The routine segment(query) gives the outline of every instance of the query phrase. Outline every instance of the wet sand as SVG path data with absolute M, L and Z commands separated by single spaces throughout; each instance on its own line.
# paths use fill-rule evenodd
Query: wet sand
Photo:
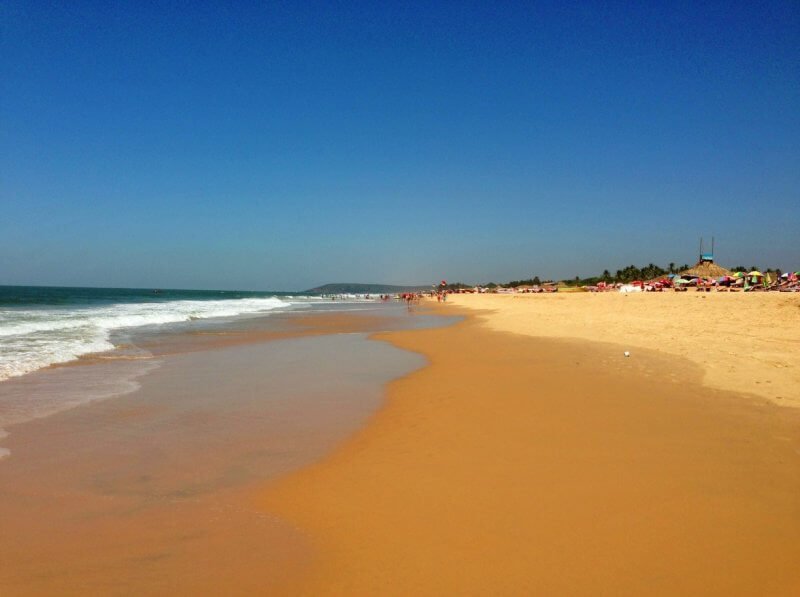
M 259 594 L 279 592 L 287 578 L 302 575 L 314 556 L 303 533 L 290 524 L 253 506 L 252 487 L 319 459 L 359 428 L 382 402 L 382 384 L 424 364 L 420 357 L 366 339 L 366 330 L 384 329 L 393 318 L 326 314 L 301 317 L 277 338 L 259 332 L 216 335 L 218 343 L 197 345 L 192 337 L 172 337 L 160 355 L 161 367 L 140 378 L 140 390 L 10 427 L 3 444 L 12 451 L 0 464 L 0 595 L 78 595 Z M 401 328 L 409 322 L 393 321 Z
M 704 369 L 690 361 L 640 347 L 635 358 L 624 359 L 620 345 L 537 338 L 497 332 L 475 318 L 450 328 L 380 335 L 397 347 L 422 353 L 431 364 L 389 385 L 387 403 L 368 425 L 325 460 L 263 487 L 259 502 L 263 511 L 300 527 L 318 557 L 286 587 L 287 594 L 384 595 L 525 594 L 540 595 L 797 595 L 800 590 L 800 425 L 797 411 L 703 385 Z

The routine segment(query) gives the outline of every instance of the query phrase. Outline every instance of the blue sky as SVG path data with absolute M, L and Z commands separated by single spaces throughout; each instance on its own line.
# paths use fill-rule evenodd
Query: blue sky
M 0 5 L 2 75 L 0 79 L 0 284 L 29 284 L 260 289 L 299 289 L 334 281 L 425 283 L 438 280 L 499 281 L 535 275 L 557 278 L 589 275 L 631 264 L 693 262 L 699 237 L 716 236 L 718 260 L 724 265 L 800 268 L 800 6 L 797 2 L 725 3 L 471 3 L 187 3 L 181 9 L 148 2 L 10 2 Z

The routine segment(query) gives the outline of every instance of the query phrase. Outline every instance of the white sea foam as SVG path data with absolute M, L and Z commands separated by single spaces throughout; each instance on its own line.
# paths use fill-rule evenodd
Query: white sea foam
M 100 369 L 92 367 L 70 367 L 50 369 L 41 372 L 35 379 L 24 377 L 8 380 L 0 385 L 0 429 L 47 416 L 88 403 L 133 392 L 139 389 L 140 385 L 137 379 L 159 366 L 159 360 L 114 361 L 105 365 Z
M 53 364 L 71 361 L 85 354 L 109 350 L 113 348 L 110 338 L 112 332 L 128 328 L 184 322 L 193 320 L 261 313 L 288 307 L 294 302 L 272 297 L 203 301 L 192 300 L 145 303 L 116 304 L 86 307 L 22 309 L 0 309 L 0 380 L 22 375 Z

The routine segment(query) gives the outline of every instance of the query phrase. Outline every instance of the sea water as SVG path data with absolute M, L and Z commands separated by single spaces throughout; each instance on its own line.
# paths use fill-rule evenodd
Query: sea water
M 51 365 L 71 361 L 83 355 L 114 349 L 112 334 L 121 330 L 147 326 L 160 326 L 198 320 L 264 313 L 306 304 L 319 299 L 282 294 L 246 292 L 78 288 L 11 287 L 0 287 L 0 381 L 32 372 Z
M 4 434 L 3 427 L 45 416 L 97 399 L 128 393 L 139 388 L 137 379 L 159 365 L 159 361 L 131 340 L 139 335 L 203 330 L 249 317 L 262 317 L 291 311 L 325 308 L 333 303 L 318 296 L 274 292 L 38 287 L 0 286 L 0 435 Z M 56 367 L 100 352 L 106 364 L 100 371 L 95 367 Z M 337 308 L 355 307 L 372 299 L 352 295 L 337 297 Z

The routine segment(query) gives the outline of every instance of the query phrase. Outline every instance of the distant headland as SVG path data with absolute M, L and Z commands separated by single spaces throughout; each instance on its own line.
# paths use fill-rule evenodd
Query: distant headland
M 311 294 L 386 294 L 409 292 L 417 292 L 425 290 L 430 290 L 431 285 L 410 285 L 406 286 L 400 285 L 372 284 L 354 283 L 331 283 L 310 289 L 304 292 Z

